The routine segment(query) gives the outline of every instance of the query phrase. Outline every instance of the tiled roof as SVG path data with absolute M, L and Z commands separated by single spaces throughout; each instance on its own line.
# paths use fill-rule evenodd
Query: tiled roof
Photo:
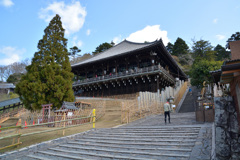
M 107 50 L 98 54 L 95 56 L 89 59 L 82 61 L 78 63 L 70 65 L 73 66 L 71 67 L 78 66 L 84 64 L 90 63 L 96 61 L 111 57 L 116 56 L 127 53 L 137 50 L 142 49 L 149 46 L 159 43 L 159 42 L 162 43 L 162 41 L 161 40 L 148 43 L 138 43 L 132 42 L 125 40 L 123 41 L 115 46 L 114 46 Z
M 0 103 L 0 108 L 6 106 L 14 104 L 21 102 L 19 98 L 15 98 L 13 99 L 2 101 Z
M 236 59 L 232 60 L 224 61 L 223 65 L 227 65 L 228 63 L 239 62 L 240 60 L 240 59 Z
M 79 108 L 75 107 L 75 103 L 73 102 L 65 102 L 64 100 L 62 107 L 59 109 L 64 109 L 62 108 L 67 109 L 77 110 Z
M 0 83 L 0 89 L 6 89 L 10 88 L 14 88 L 16 87 L 12 84 L 14 83 Z
M 211 71 L 209 72 L 212 74 L 217 73 L 221 73 L 221 69 L 217 69 L 219 70 Z

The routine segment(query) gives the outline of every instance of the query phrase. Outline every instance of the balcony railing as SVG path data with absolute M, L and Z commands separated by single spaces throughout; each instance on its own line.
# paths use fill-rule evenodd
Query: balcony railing
M 142 68 L 131 69 L 123 72 L 116 73 L 112 73 L 109 75 L 100 76 L 91 78 L 88 78 L 83 80 L 79 80 L 73 83 L 73 86 L 77 86 L 87 84 L 93 83 L 106 81 L 109 80 L 120 79 L 137 76 L 147 74 L 151 74 L 159 72 L 161 73 L 170 79 L 170 80 L 173 84 L 175 80 L 173 76 L 168 73 L 163 67 L 159 65 L 154 65 L 156 66 L 153 66 Z

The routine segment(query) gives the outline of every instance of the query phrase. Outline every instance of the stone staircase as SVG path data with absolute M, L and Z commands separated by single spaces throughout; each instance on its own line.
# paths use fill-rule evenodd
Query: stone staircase
M 129 127 L 109 128 L 93 130 L 76 138 L 73 140 L 57 145 L 54 147 L 46 148 L 45 150 L 37 151 L 36 152 L 17 159 L 45 159 L 58 160 L 65 159 L 63 160 L 78 159 L 132 159 L 136 160 L 165 159 L 189 159 L 192 149 L 193 148 L 201 127 L 197 126 L 141 126 L 137 127 Z
M 192 95 L 188 92 L 185 99 L 184 100 L 182 105 L 179 111 L 179 113 L 194 112 L 195 112 L 196 108 L 196 107 L 194 103 L 196 102 L 197 98 L 198 92 L 202 91 L 196 87 L 192 86 L 191 85 L 192 91 Z

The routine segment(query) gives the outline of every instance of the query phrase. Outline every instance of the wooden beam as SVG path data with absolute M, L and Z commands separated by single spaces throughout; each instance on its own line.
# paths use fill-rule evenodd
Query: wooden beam
M 240 72 L 240 69 L 234 69 L 236 70 L 223 71 L 222 74 L 227 74 L 236 72 Z

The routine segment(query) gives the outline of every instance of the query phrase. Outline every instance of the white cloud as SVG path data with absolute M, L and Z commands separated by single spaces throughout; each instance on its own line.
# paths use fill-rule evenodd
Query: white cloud
M 117 44 L 122 41 L 122 36 L 120 35 L 115 37 L 114 36 L 113 41 L 116 45 Z
M 216 36 L 218 40 L 222 40 L 226 38 L 225 37 L 224 35 L 216 35 Z
M 77 36 L 76 36 L 74 37 L 73 38 L 73 43 L 72 41 L 73 46 L 77 46 L 79 49 L 83 44 L 83 43 L 80 39 L 79 41 Z
M 213 21 L 214 25 L 215 24 L 219 21 L 218 20 L 216 17 Z
M 167 31 L 162 30 L 160 29 L 160 25 L 155 25 L 151 26 L 147 26 L 143 29 L 135 32 L 131 34 L 130 35 L 127 39 L 127 40 L 135 42 L 144 42 L 146 41 L 151 42 L 157 40 L 155 39 L 159 39 L 162 38 L 164 45 L 168 45 L 166 44 L 170 41 L 168 37 L 167 36 Z
M 0 63 L 2 65 L 8 65 L 18 61 L 20 61 L 21 58 L 20 58 L 23 53 L 27 51 L 24 49 L 18 49 L 14 47 L 8 46 L 9 47 L 4 47 L 0 48 L 0 58 L 1 56 Z
M 91 34 L 91 30 L 89 28 L 86 33 L 87 37 L 88 36 Z
M 6 7 L 10 7 L 15 4 L 10 0 L 0 0 L 0 4 Z
M 54 2 L 45 8 L 42 8 L 39 13 L 39 18 L 43 19 L 47 22 L 48 22 L 57 14 L 59 14 L 61 18 L 63 25 L 64 29 L 66 30 L 66 34 L 71 34 L 79 31 L 82 27 L 85 21 L 85 18 L 87 14 L 85 7 L 82 7 L 79 1 L 74 1 L 70 4 L 69 5 L 65 4 L 62 0 L 62 2 Z

